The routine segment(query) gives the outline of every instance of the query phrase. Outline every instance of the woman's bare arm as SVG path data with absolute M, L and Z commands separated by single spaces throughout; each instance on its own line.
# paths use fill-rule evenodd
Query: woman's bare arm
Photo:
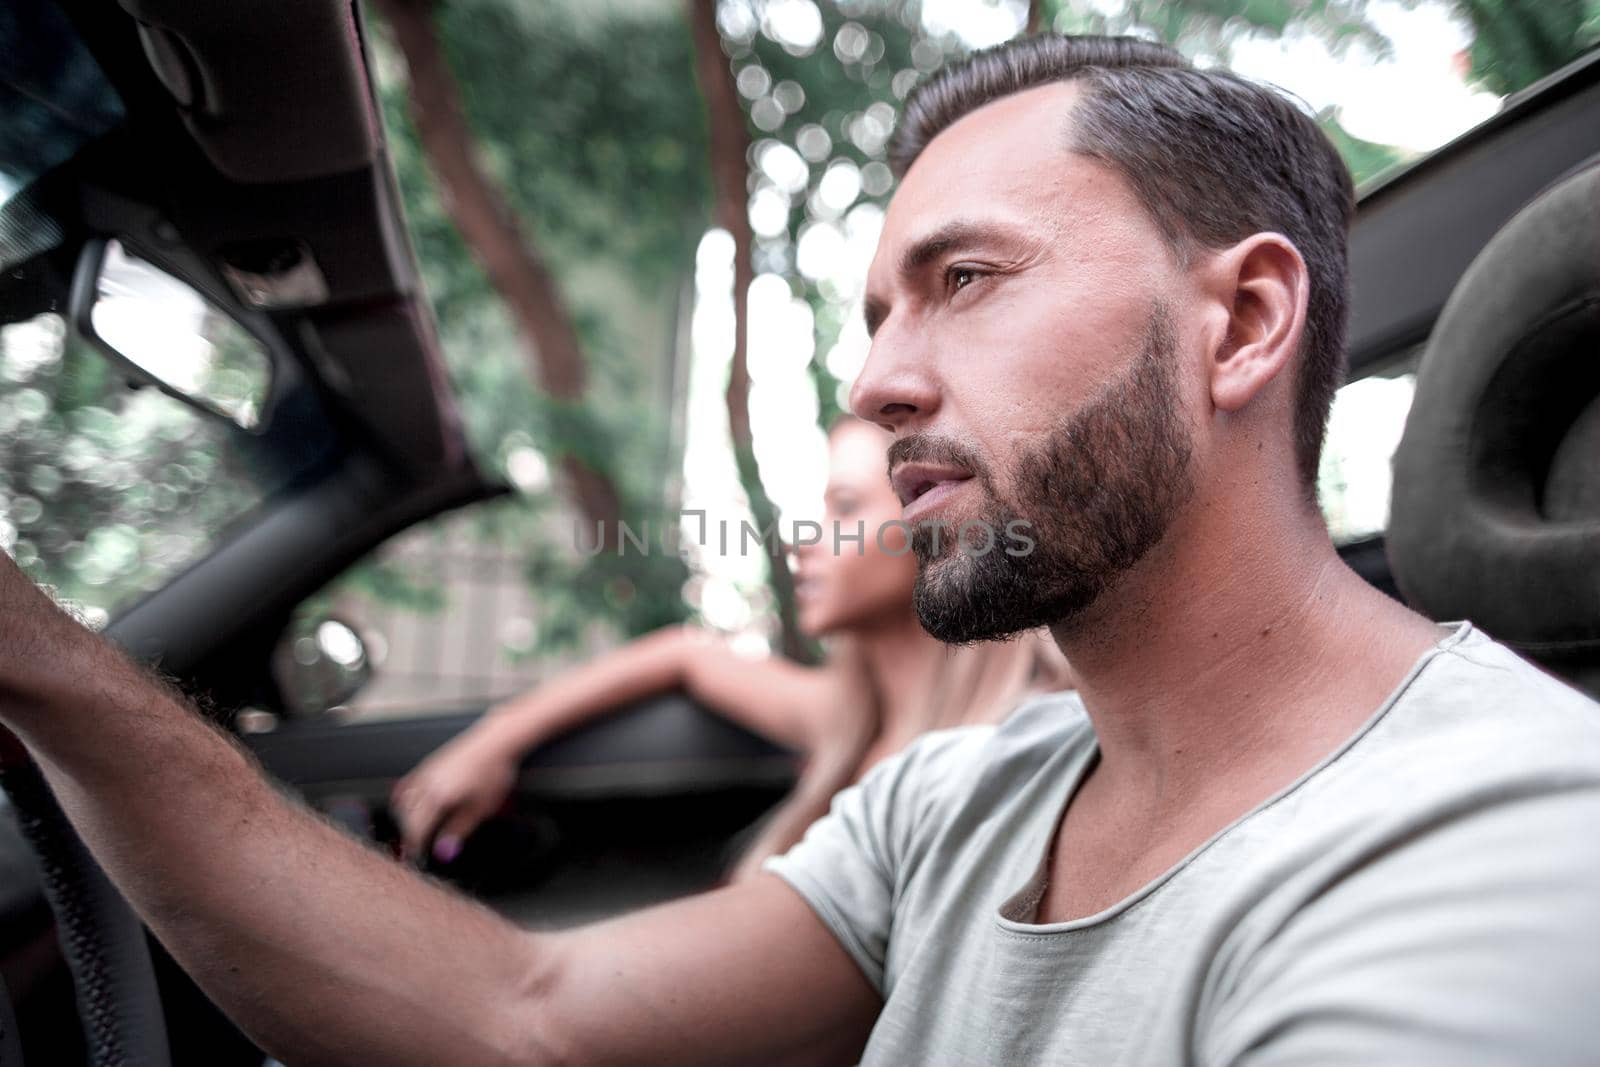
M 679 688 L 727 718 L 787 746 L 804 751 L 813 743 L 814 716 L 807 704 L 818 689 L 818 672 L 769 655 L 739 655 L 725 638 L 689 624 L 664 628 L 572 669 L 498 706 L 485 725 L 524 751 L 597 716 L 644 697 Z
M 773 656 L 750 657 L 736 653 L 726 639 L 690 626 L 674 626 L 655 632 L 569 670 L 498 707 L 429 757 L 395 786 L 393 800 L 407 854 L 417 855 L 430 850 L 443 862 L 451 859 L 474 828 L 503 804 L 512 789 L 522 755 L 555 736 L 642 698 L 682 688 L 709 708 L 750 729 L 805 753 L 819 745 L 818 731 L 829 726 L 829 671 L 802 667 Z

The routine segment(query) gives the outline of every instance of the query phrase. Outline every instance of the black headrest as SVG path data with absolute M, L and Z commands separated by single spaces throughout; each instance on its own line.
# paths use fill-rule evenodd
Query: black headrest
M 1600 164 L 1593 163 L 1540 194 L 1493 238 L 1464 275 L 1441 313 L 1418 371 L 1415 397 L 1395 464 L 1388 548 L 1395 577 L 1408 601 L 1436 619 L 1469 618 L 1492 635 L 1593 691 L 1600 685 Z

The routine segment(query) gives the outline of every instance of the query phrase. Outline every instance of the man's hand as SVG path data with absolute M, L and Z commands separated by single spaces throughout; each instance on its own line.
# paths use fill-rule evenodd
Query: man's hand
M 840 1062 L 859 1050 L 880 1003 L 863 975 L 798 895 L 774 876 L 588 929 L 557 935 L 529 934 L 364 847 L 279 793 L 235 744 L 113 647 L 63 614 L 7 560 L 0 561 L 0 719 L 30 747 L 68 816 L 115 883 L 173 955 L 266 1051 L 294 1064 L 439 1064 Z

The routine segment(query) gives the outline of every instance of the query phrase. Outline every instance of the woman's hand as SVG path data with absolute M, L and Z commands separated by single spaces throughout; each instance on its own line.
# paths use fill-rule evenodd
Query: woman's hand
M 429 853 L 439 863 L 453 862 L 470 832 L 502 807 L 515 784 L 520 753 L 516 746 L 504 743 L 485 721 L 438 749 L 395 785 L 391 795 L 391 806 L 401 830 L 404 856 L 414 859 Z

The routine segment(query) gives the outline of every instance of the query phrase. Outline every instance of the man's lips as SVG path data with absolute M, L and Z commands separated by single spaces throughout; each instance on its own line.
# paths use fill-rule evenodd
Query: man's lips
M 961 467 L 920 462 L 907 462 L 896 467 L 891 475 L 891 483 L 905 510 L 902 517 L 908 517 L 913 510 L 919 512 L 926 511 L 961 483 L 972 478 L 971 473 Z

